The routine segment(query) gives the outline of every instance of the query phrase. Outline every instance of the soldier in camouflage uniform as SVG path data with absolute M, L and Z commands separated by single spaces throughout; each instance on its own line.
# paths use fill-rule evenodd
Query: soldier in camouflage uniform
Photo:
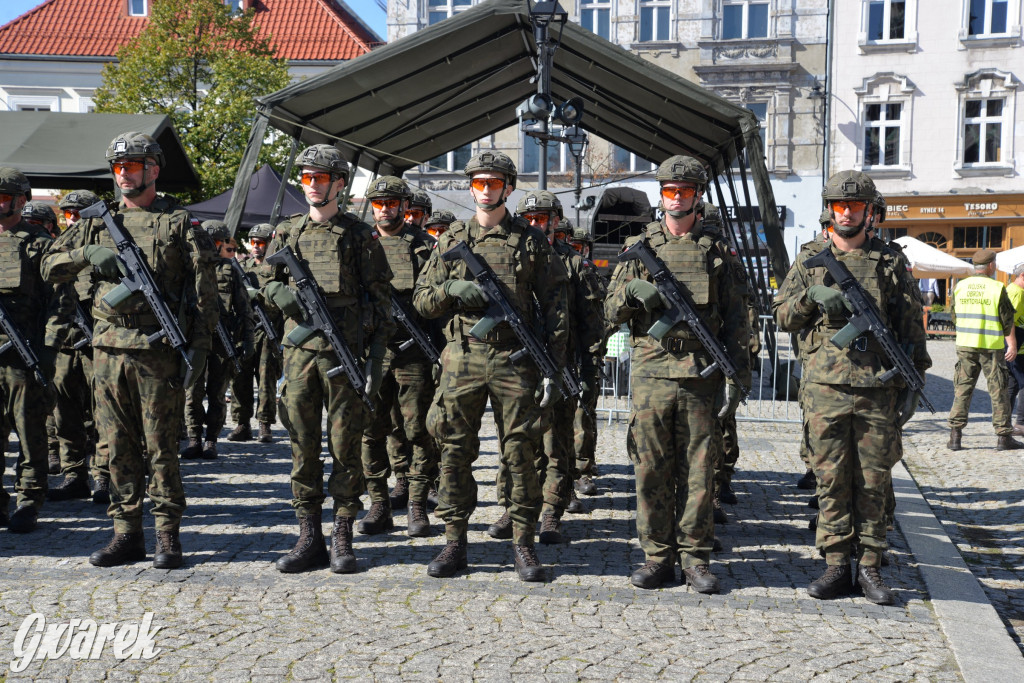
M 847 324 L 848 303 L 825 268 L 808 268 L 805 264 L 812 254 L 803 251 L 787 276 L 772 306 L 780 330 L 800 333 L 805 361 L 801 381 L 810 456 L 816 476 L 819 505 L 816 546 L 826 559 L 827 571 L 809 586 L 808 594 L 822 600 L 848 594 L 853 588 L 850 560 L 856 546 L 858 564 L 857 581 L 868 600 L 880 604 L 891 604 L 895 596 L 884 584 L 879 569 L 886 546 L 884 500 L 894 462 L 896 430 L 912 416 L 920 397 L 906 389 L 899 377 L 884 385 L 878 378 L 889 362 L 874 336 L 861 336 L 848 347 L 839 349 L 829 340 Z M 899 342 L 912 349 L 912 361 L 921 376 L 929 365 L 919 302 L 902 277 L 896 254 L 876 238 L 868 238 L 864 230 L 873 212 L 874 183 L 866 174 L 845 170 L 828 179 L 821 196 L 832 212 L 833 236 L 824 246 L 846 265 L 875 303 Z
M 254 414 L 253 381 L 257 386 L 257 398 L 255 412 L 259 427 L 257 440 L 261 443 L 273 443 L 271 425 L 276 421 L 277 386 L 283 370 L 280 341 L 283 330 L 283 318 L 279 311 L 264 310 L 277 336 L 277 341 L 269 341 L 263 328 L 253 316 L 255 351 L 252 357 L 242 360 L 242 371 L 234 376 L 231 383 L 232 401 L 231 410 L 236 426 L 226 438 L 230 441 L 248 441 L 253 439 L 250 421 Z M 237 259 L 246 275 L 246 285 L 252 294 L 254 288 L 259 288 L 258 269 L 262 266 L 268 245 L 273 235 L 274 226 L 267 224 L 257 224 L 250 229 L 248 236 L 251 252 Z
M 430 477 L 437 468 L 437 454 L 433 440 L 426 429 L 425 419 L 434 393 L 433 365 L 403 327 L 399 325 L 395 336 L 389 341 L 384 363 L 384 379 L 375 401 L 375 411 L 368 421 L 362 440 L 362 460 L 371 506 L 358 528 L 364 534 L 377 534 L 392 528 L 391 500 L 403 507 L 408 503 L 409 509 L 407 533 L 414 538 L 432 535 L 426 509 Z M 403 303 L 421 329 L 427 326 L 412 309 L 411 300 L 416 279 L 428 261 L 435 242 L 424 230 L 404 220 L 411 192 L 405 181 L 393 176 L 383 176 L 373 182 L 365 197 L 371 201 L 376 231 L 394 277 L 391 282 L 392 294 Z M 388 453 L 387 438 L 392 431 L 399 433 L 395 451 Z M 396 477 L 395 493 L 389 498 L 387 484 L 389 473 L 393 470 Z
M 504 204 L 515 186 L 517 174 L 513 161 L 503 153 L 485 150 L 472 157 L 464 169 L 477 210 L 469 221 L 457 221 L 443 234 L 416 286 L 413 303 L 422 316 L 443 319 L 447 344 L 442 354 L 442 373 L 435 401 L 431 431 L 442 443 L 438 515 L 446 522 L 446 546 L 428 567 L 429 576 L 446 577 L 467 566 L 467 533 L 469 520 L 478 500 L 471 464 L 478 458 L 480 422 L 489 398 L 496 418 L 501 424 L 500 457 L 510 472 L 508 496 L 513 524 L 514 565 L 522 581 L 543 581 L 547 577 L 533 546 L 542 493 L 535 465 L 536 451 L 541 447 L 535 426 L 543 408 L 557 389 L 541 376 L 535 364 L 525 359 L 514 365 L 512 355 L 522 347 L 507 322 L 496 326 L 480 340 L 469 331 L 484 316 L 487 299 L 473 279 L 463 261 L 443 261 L 442 254 L 461 241 L 489 265 L 521 315 L 531 317 L 535 298 L 540 307 L 548 347 L 558 368 L 566 363 L 566 273 L 543 234 L 509 212 Z
M 430 218 L 432 211 L 432 202 L 427 192 L 421 189 L 413 191 L 410 188 L 410 196 L 407 207 L 402 214 L 405 222 L 421 230 L 425 229 L 426 222 Z
M 236 374 L 234 364 L 227 355 L 218 336 L 214 342 L 214 352 L 209 354 L 205 372 L 186 393 L 185 422 L 189 443 L 180 455 L 184 459 L 200 458 L 211 460 L 217 457 L 216 443 L 226 421 L 227 411 L 226 393 L 229 384 Z M 220 321 L 230 340 L 239 363 L 248 362 L 254 354 L 253 314 L 245 281 L 232 266 L 237 247 L 226 224 L 218 220 L 208 220 L 202 224 L 218 251 L 216 274 L 220 305 Z M 206 429 L 206 440 L 202 440 L 204 424 Z M 203 405 L 204 397 L 207 403 L 205 411 Z
M 52 373 L 52 361 L 47 361 L 43 346 L 46 318 L 53 290 L 40 277 L 40 259 L 53 241 L 43 227 L 27 224 L 22 215 L 22 209 L 31 198 L 31 188 L 26 176 L 15 168 L 1 167 L 0 173 L 0 302 L 43 365 L 39 370 L 47 374 Z M 0 391 L 5 398 L 0 414 L 4 442 L 13 428 L 17 432 L 20 444 L 14 475 L 16 511 L 8 516 L 10 495 L 2 486 L 4 458 L 0 453 L 0 526 L 7 526 L 11 532 L 26 533 L 37 528 L 38 514 L 47 493 L 47 449 L 46 416 L 52 403 L 52 392 L 43 386 L 36 374 L 28 370 L 14 349 L 8 349 L 0 358 Z M 0 343 L 8 343 L 7 334 L 0 334 Z
M 741 388 L 718 373 L 702 379 L 699 372 L 710 364 L 708 353 L 685 324 L 676 324 L 660 342 L 648 335 L 649 327 L 663 315 L 665 304 L 647 269 L 637 259 L 618 263 L 613 275 L 604 312 L 609 328 L 628 322 L 633 350 L 633 404 L 627 446 L 635 471 L 637 498 L 637 530 L 647 561 L 630 579 L 634 586 L 650 590 L 674 578 L 674 563 L 680 560 L 685 579 L 698 593 L 718 592 L 718 581 L 708 568 L 715 531 L 712 516 L 714 460 L 712 437 L 719 420 L 735 412 L 741 396 Z M 733 251 L 718 233 L 706 231 L 695 211 L 708 181 L 704 167 L 693 157 L 678 155 L 663 161 L 655 175 L 661 186 L 663 221 L 648 224 L 642 235 L 628 239 L 626 247 L 644 239 L 691 296 L 699 313 L 736 364 L 741 384 L 749 385 L 746 312 L 732 273 Z
M 440 237 L 456 219 L 454 215 L 451 211 L 443 210 L 435 210 L 424 222 L 424 228 L 429 235 L 436 239 Z
M 117 287 L 120 277 L 115 245 L 100 218 L 76 222 L 62 234 L 43 261 L 43 276 L 53 283 L 74 282 L 81 298 L 92 297 L 95 411 L 98 431 L 108 444 L 112 500 L 108 512 L 114 521 L 114 536 L 107 546 L 93 553 L 88 560 L 96 566 L 114 566 L 144 558 L 143 499 L 148 492 L 156 527 L 157 543 L 152 565 L 158 568 L 176 568 L 183 564 L 179 530 L 186 499 L 180 476 L 177 445 L 185 397 L 183 358 L 164 340 L 148 341 L 161 327 L 141 293 L 135 293 L 111 306 L 103 299 Z M 198 370 L 211 347 L 211 332 L 218 318 L 214 244 L 187 211 L 170 198 L 158 196 L 155 184 L 166 161 L 158 143 L 148 135 L 132 132 L 116 136 L 105 154 L 123 198 L 113 219 L 131 234 L 152 270 L 159 292 L 190 342 L 193 366 Z
M 329 563 L 321 525 L 322 505 L 325 500 L 321 451 L 323 409 L 327 408 L 327 443 L 333 466 L 326 486 L 333 499 L 333 527 L 329 562 L 334 573 L 353 573 L 358 567 L 352 544 L 353 521 L 361 507 L 360 496 L 365 489 L 360 456 L 362 435 L 367 417 L 365 403 L 344 372 L 329 378 L 328 371 L 338 366 L 339 360 L 325 336 L 319 332 L 302 340 L 288 337 L 304 319 L 304 313 L 289 282 L 293 279 L 283 266 L 265 264 L 260 277 L 265 281 L 261 296 L 285 315 L 283 412 L 292 445 L 292 505 L 299 521 L 300 536 L 294 549 L 276 562 L 279 572 L 297 572 Z M 396 328 L 390 312 L 390 281 L 392 277 L 385 253 L 370 227 L 339 208 L 338 197 L 348 180 L 349 166 L 335 147 L 323 143 L 304 149 L 299 158 L 301 185 L 310 208 L 309 214 L 296 215 L 279 224 L 268 254 L 289 245 L 317 282 L 346 345 L 356 359 L 365 362 L 366 377 L 365 394 L 372 398 L 381 386 L 387 343 Z
M 543 233 L 568 274 L 567 316 L 576 323 L 569 327 L 568 345 L 570 366 L 580 379 L 586 397 L 594 392 L 599 375 L 592 350 L 603 342 L 603 289 L 596 277 L 591 275 L 584 265 L 582 257 L 567 243 L 565 230 L 561 225 L 563 210 L 561 203 L 553 193 L 540 190 L 529 192 L 521 198 L 517 207 L 518 216 Z M 535 463 L 543 493 L 539 539 L 544 545 L 566 542 L 561 530 L 561 518 L 570 502 L 574 473 L 573 422 L 578 400 L 571 396 L 548 404 L 538 428 L 542 430 L 542 447 L 535 452 Z M 498 503 L 507 509 L 499 521 L 487 530 L 493 538 L 507 539 L 512 537 L 512 521 L 508 511 L 509 469 L 504 462 L 499 468 L 497 479 Z

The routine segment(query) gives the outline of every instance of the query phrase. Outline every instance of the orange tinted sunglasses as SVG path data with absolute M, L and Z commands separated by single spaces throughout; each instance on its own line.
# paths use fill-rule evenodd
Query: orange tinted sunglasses
M 697 189 L 693 187 L 661 187 L 661 196 L 668 199 L 678 198 L 687 199 L 694 197 L 696 195 Z
M 396 208 L 401 204 L 401 200 L 397 198 L 383 198 L 379 199 L 374 199 L 370 201 L 373 208 L 380 210 L 387 208 L 387 209 Z
M 831 202 L 831 207 L 833 211 L 844 212 L 848 210 L 852 213 L 856 213 L 864 210 L 868 202 L 855 200 L 840 200 Z
M 131 174 L 141 172 L 147 165 L 144 161 L 138 160 L 125 160 L 123 161 L 115 161 L 111 163 L 111 168 L 114 174 L 127 173 Z
M 331 174 L 326 172 L 303 172 L 300 177 L 300 180 L 303 185 L 310 186 L 314 184 L 325 184 L 330 182 L 331 178 Z
M 76 210 L 67 209 L 62 212 L 66 220 L 74 220 L 76 221 L 80 219 L 80 211 Z
M 499 190 L 505 185 L 505 181 L 499 178 L 473 178 L 471 181 L 471 186 L 478 191 L 482 191 L 486 189 L 493 190 Z
M 424 211 L 417 209 L 412 209 L 405 212 L 405 220 L 410 222 L 414 222 L 420 220 L 426 215 Z
M 550 220 L 550 215 L 546 212 L 529 212 L 522 215 L 524 219 L 532 223 L 536 223 L 541 226 L 546 226 Z

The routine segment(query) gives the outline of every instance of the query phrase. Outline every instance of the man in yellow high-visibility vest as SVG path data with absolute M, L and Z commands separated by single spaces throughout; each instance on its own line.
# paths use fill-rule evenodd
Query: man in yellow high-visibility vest
M 1017 416 L 1013 430 L 1014 436 L 1024 436 L 1024 403 L 1017 403 L 1018 394 L 1024 387 L 1024 356 L 1019 354 L 1015 360 L 1007 363 L 1009 372 L 1009 398 L 1011 411 L 1015 411 Z M 1010 281 L 1006 287 L 1008 297 L 1015 310 L 1014 323 L 1014 334 L 1019 347 L 1024 338 L 1024 263 L 1016 265 L 1011 274 Z
M 957 361 L 954 377 L 955 396 L 948 420 L 951 431 L 947 447 L 952 450 L 961 450 L 962 431 L 967 422 L 971 396 L 981 371 L 985 372 L 992 405 L 992 421 L 997 434 L 997 450 L 1024 449 L 1024 444 L 1013 439 L 1008 384 L 1009 375 L 1006 363 L 1014 361 L 1017 355 L 1017 344 L 1013 331 L 1015 311 L 1003 285 L 993 278 L 995 271 L 995 253 L 987 248 L 976 252 L 973 259 L 975 274 L 959 282 L 953 291 L 952 302 L 953 320 L 956 326 L 956 339 Z

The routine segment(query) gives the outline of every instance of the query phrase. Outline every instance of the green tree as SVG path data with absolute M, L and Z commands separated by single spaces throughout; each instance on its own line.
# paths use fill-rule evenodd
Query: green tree
M 186 151 L 201 177 L 202 190 L 191 195 L 192 202 L 213 196 L 232 188 L 256 109 L 253 99 L 287 86 L 290 79 L 285 61 L 277 58 L 270 39 L 259 34 L 252 9 L 237 15 L 221 0 L 156 0 L 152 5 L 150 24 L 135 38 L 118 49 L 117 62 L 103 67 L 103 84 L 96 92 L 95 101 L 98 112 L 164 114 L 171 118 Z M 264 145 L 259 163 L 268 162 L 283 170 L 287 151 L 284 139 Z

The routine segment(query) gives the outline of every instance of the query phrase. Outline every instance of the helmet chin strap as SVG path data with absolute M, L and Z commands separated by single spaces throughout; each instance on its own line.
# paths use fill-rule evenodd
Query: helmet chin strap
M 685 211 L 675 210 L 666 210 L 667 215 L 677 219 L 685 217 L 694 213 L 694 208 Z
M 866 211 L 864 216 L 859 224 L 850 228 L 842 229 L 833 219 L 833 228 L 836 233 L 845 238 L 850 238 L 856 236 L 866 226 L 868 218 L 868 214 Z
M 397 215 L 394 217 L 389 219 L 377 220 L 376 224 L 384 229 L 391 230 L 401 226 L 404 222 L 404 217 L 400 217 Z
M 506 202 L 505 191 L 508 186 L 507 181 L 503 181 L 503 183 L 499 198 L 496 203 L 487 203 L 476 201 L 474 200 L 475 205 L 480 209 L 490 212 L 499 208 Z
M 155 181 L 146 182 L 146 169 L 147 167 L 144 162 L 142 173 L 142 183 L 139 187 L 126 190 L 121 190 L 121 194 L 126 197 L 133 198 L 139 196 L 155 183 Z

